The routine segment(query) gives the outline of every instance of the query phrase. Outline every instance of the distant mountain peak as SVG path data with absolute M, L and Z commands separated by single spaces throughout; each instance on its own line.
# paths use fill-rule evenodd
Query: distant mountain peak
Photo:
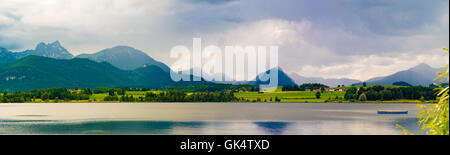
M 307 83 L 317 83 L 324 84 L 331 87 L 336 87 L 340 85 L 343 86 L 341 85 L 349 86 L 355 83 L 362 82 L 360 81 L 355 79 L 343 78 L 331 78 L 313 77 L 308 77 L 302 76 L 296 73 L 292 73 L 291 75 L 290 73 L 290 77 L 299 85 Z
M 112 48 L 113 49 L 127 49 L 136 50 L 136 49 L 130 46 L 123 45 L 119 45 Z
M 129 46 L 120 45 L 110 48 L 105 49 L 93 54 L 83 54 L 76 57 L 81 58 L 85 58 L 93 60 L 99 62 L 107 62 L 121 69 L 126 70 L 134 70 L 140 68 L 144 66 L 149 66 L 154 65 L 159 67 L 168 73 L 171 69 L 166 65 L 156 60 L 149 56 L 144 52 Z
M 64 48 L 58 40 L 57 41 L 50 43 L 46 43 L 42 42 L 37 45 L 35 49 L 44 48 L 52 47 L 57 48 Z
M 106 62 L 99 63 L 86 59 L 56 59 L 39 56 L 30 55 L 12 63 L 0 66 L 0 76 L 3 80 L 0 80 L 0 90 L 10 92 L 28 91 L 35 89 L 40 89 L 60 87 L 71 88 L 78 87 L 85 88 L 108 87 L 114 88 L 119 87 L 146 88 L 164 88 L 169 86 L 176 85 L 171 79 L 169 73 L 163 71 L 158 67 L 141 68 L 134 71 L 127 71 L 121 70 Z M 13 77 L 12 80 L 4 80 L 7 77 Z
M 421 63 L 414 67 L 407 70 L 400 71 L 393 74 L 385 77 L 381 77 L 368 80 L 367 83 L 369 85 L 391 85 L 396 82 L 402 81 L 410 84 L 414 86 L 418 86 L 419 85 L 423 86 L 427 86 L 435 82 L 434 80 L 438 75 L 437 73 L 442 69 L 436 68 L 434 68 L 427 64 L 423 63 Z M 356 85 L 361 85 L 361 83 L 356 83 Z
M 272 72 L 273 71 L 278 71 L 278 86 L 293 85 L 295 85 L 294 79 L 293 81 L 291 77 L 290 77 L 283 71 L 281 67 L 275 67 L 268 70 L 265 72 L 267 74 Z M 253 85 L 267 84 L 270 82 L 264 82 L 260 81 L 259 77 L 264 73 L 260 73 L 262 74 L 257 75 L 256 79 L 253 81 L 249 83 Z
M 59 41 L 55 41 L 55 42 L 48 44 L 42 42 L 36 45 L 35 49 L 31 50 L 27 50 L 22 52 L 13 52 L 6 50 L 8 49 L 0 48 L 0 64 L 10 63 L 26 57 L 31 55 L 38 56 L 53 58 L 58 59 L 69 59 L 73 58 L 73 55 L 69 52 L 62 46 L 61 45 Z
M 422 63 L 408 70 L 412 71 L 423 72 L 429 70 L 433 70 L 433 69 L 430 65 L 423 63 Z
M 426 66 L 431 67 L 427 64 L 425 63 L 421 63 L 418 65 L 416 66 Z
M 153 58 L 148 56 L 147 54 L 142 51 L 141 51 L 130 46 L 121 45 L 100 51 L 101 53 L 108 54 L 113 54 L 111 53 L 120 54 L 126 54 L 130 56 L 139 56 L 143 57 L 145 55 L 151 59 L 153 60 Z
M 421 63 L 416 66 L 412 68 L 433 68 L 431 66 L 425 63 Z
M 54 45 L 58 45 L 61 46 L 60 42 L 57 40 L 52 43 L 50 44 Z
M 55 42 L 47 44 L 43 42 L 39 43 L 36 47 L 35 50 L 31 50 L 25 51 L 22 57 L 24 57 L 28 55 L 34 55 L 47 57 L 61 59 L 68 59 L 73 58 L 73 55 L 72 54 L 68 52 L 68 50 L 63 47 L 59 41 L 55 41 Z

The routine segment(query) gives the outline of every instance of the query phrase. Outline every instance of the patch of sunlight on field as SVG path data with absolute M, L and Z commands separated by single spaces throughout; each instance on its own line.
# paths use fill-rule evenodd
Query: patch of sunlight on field
M 283 87 L 281 86 L 277 87 L 276 87 L 275 92 L 282 92 Z M 274 90 L 272 89 L 275 88 L 275 87 L 272 88 L 268 88 L 262 89 L 262 92 L 269 92 L 270 90 Z
M 259 92 L 255 92 L 237 93 L 234 95 L 238 98 L 243 98 L 244 100 L 255 101 L 259 99 L 263 102 L 265 101 L 270 102 L 271 100 L 275 102 L 275 98 L 281 99 L 281 102 L 324 102 L 330 99 L 340 98 L 344 98 L 345 92 L 325 92 L 321 93 L 321 98 L 319 99 L 316 98 L 316 92 L 296 91 L 291 91 L 289 92 L 271 92 L 260 94 Z
M 94 94 L 90 96 L 90 100 L 95 101 L 103 101 L 106 96 L 108 96 L 108 94 L 106 93 L 102 94 Z
M 132 96 L 131 95 L 135 98 L 144 97 L 145 97 L 145 94 L 149 92 L 152 92 L 158 94 L 162 92 L 163 91 L 126 91 L 126 95 Z M 110 94 L 106 93 L 102 93 L 104 94 L 94 94 L 90 96 L 90 100 L 93 101 L 103 101 L 105 97 L 106 97 Z M 122 95 L 118 95 L 119 99 Z

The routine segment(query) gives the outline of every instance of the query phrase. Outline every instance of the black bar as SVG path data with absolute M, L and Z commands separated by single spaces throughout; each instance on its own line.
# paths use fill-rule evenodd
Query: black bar
M 35 135 L 33 136 L 0 136 L 0 148 L 9 148 L 9 146 L 17 146 L 25 148 L 24 151 L 38 150 L 55 148 L 67 150 L 74 152 L 89 150 L 96 152 L 125 152 L 129 151 L 136 152 L 149 152 L 143 154 L 149 154 L 150 152 L 187 153 L 216 153 L 220 152 L 231 153 L 265 153 L 309 151 L 315 151 L 318 153 L 324 151 L 341 151 L 344 149 L 352 150 L 353 149 L 386 150 L 390 149 L 394 152 L 400 151 L 404 151 L 404 146 L 414 150 L 414 146 L 422 146 L 428 142 L 433 142 L 433 147 L 443 147 L 447 145 L 448 136 L 108 136 L 104 135 L 84 136 L 45 136 Z M 214 142 L 214 149 L 198 149 L 181 149 L 183 142 L 188 142 Z M 234 146 L 234 142 L 239 142 L 240 146 L 245 144 L 246 147 L 231 147 L 230 143 Z M 262 145 L 262 142 L 268 143 L 268 147 L 266 144 Z M 255 144 L 259 141 L 259 145 Z

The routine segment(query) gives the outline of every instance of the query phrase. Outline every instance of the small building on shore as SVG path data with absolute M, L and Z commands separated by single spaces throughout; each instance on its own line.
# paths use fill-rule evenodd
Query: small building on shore
M 335 90 L 339 92 L 345 92 L 347 90 L 344 88 L 336 88 Z
M 323 90 L 327 92 L 344 92 L 347 90 L 344 88 L 324 88 Z M 322 91 L 322 89 L 315 89 L 312 91 Z M 308 89 L 306 91 L 308 92 L 312 90 Z

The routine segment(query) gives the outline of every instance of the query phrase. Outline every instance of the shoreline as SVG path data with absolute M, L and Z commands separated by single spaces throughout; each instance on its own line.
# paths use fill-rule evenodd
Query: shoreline
M 429 105 L 436 104 L 438 103 L 423 102 L 425 103 L 417 102 L 31 102 L 29 103 L 0 103 L 0 105 L 5 104 L 338 104 L 390 104 L 414 104 Z
M 353 134 L 357 131 L 363 134 L 375 133 L 386 134 L 397 133 L 395 126 L 399 122 L 406 123 L 413 127 L 417 124 L 418 112 L 417 105 L 411 104 L 296 104 L 284 103 L 280 104 L 236 103 L 232 104 L 228 103 L 162 103 L 144 104 L 114 103 L 104 104 L 100 103 L 89 104 L 46 103 L 48 104 L 0 104 L 0 124 L 9 128 L 2 131 L 6 133 L 41 133 L 79 133 L 101 131 L 113 133 L 120 129 L 123 134 L 136 132 L 143 133 L 163 131 L 167 130 L 184 133 L 192 131 L 193 134 L 200 132 L 202 133 L 210 131 L 214 132 L 239 134 L 250 133 L 259 134 L 264 132 L 253 133 L 259 129 L 265 131 L 284 130 L 286 134 L 302 134 L 311 133 L 324 134 L 328 133 Z M 377 110 L 408 110 L 410 114 L 402 115 L 378 115 Z M 382 129 L 386 133 L 381 133 Z
M 169 121 L 207 121 L 211 120 L 220 121 L 242 120 L 265 121 L 277 121 L 282 120 L 286 121 L 309 120 L 313 121 L 318 120 L 336 120 L 338 115 L 343 120 L 364 120 L 369 118 L 374 119 L 378 118 L 377 110 L 408 110 L 412 113 L 403 117 L 418 117 L 414 114 L 417 109 L 415 104 L 291 104 L 287 103 L 281 104 L 264 104 L 252 103 L 246 104 L 236 103 L 232 104 L 226 103 L 177 103 L 179 104 L 164 103 L 144 104 L 146 103 L 136 104 L 119 103 L 109 104 L 98 103 L 96 104 L 74 104 L 58 103 L 56 104 L 49 103 L 45 104 L 0 104 L 0 119 L 27 120 L 83 120 L 88 119 L 92 120 L 105 119 L 119 119 Z M 349 119 L 347 119 L 352 116 L 360 116 Z M 380 116 L 389 118 L 390 116 Z

